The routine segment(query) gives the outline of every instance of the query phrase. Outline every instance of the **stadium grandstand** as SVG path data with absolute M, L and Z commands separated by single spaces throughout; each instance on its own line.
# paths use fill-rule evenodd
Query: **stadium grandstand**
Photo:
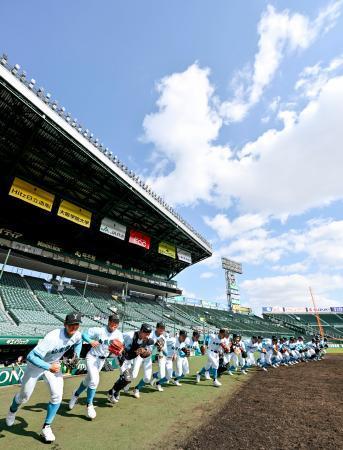
M 318 319 L 325 335 L 330 338 L 343 339 L 343 307 L 335 307 L 319 308 L 316 312 L 314 308 L 306 307 L 301 308 L 291 307 L 263 307 L 263 317 L 267 320 L 274 324 L 278 324 L 295 330 L 303 330 L 303 334 L 312 335 L 318 333 Z
M 133 329 L 143 322 L 155 323 L 162 319 L 170 331 L 199 329 L 204 332 L 224 326 L 243 335 L 260 334 L 267 336 L 274 334 L 290 335 L 296 330 L 306 330 L 296 322 L 265 319 L 252 315 L 234 314 L 217 307 L 193 306 L 176 300 L 182 293 L 174 279 L 176 275 L 191 265 L 211 256 L 212 251 L 209 243 L 139 177 L 124 164 L 42 88 L 37 88 L 35 80 L 28 78 L 18 65 L 11 66 L 4 54 L 0 60 L 0 150 L 1 166 L 0 189 L 1 214 L 0 223 L 0 343 L 4 351 L 7 347 L 32 345 L 48 331 L 61 324 L 67 312 L 78 311 L 83 314 L 83 327 L 89 327 L 104 322 L 109 313 L 117 311 L 121 318 L 125 330 Z M 326 326 L 335 327 L 331 322 Z

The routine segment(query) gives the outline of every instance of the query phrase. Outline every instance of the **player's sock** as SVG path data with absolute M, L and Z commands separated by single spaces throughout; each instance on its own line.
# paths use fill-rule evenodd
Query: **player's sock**
M 80 385 L 76 391 L 75 390 L 75 394 L 77 397 L 81 395 L 81 393 L 85 391 L 87 387 L 87 385 L 86 387 L 83 383 L 83 380 Z
M 159 375 L 159 372 L 157 372 L 153 373 L 153 377 L 152 375 L 153 379 L 158 379 Z
M 157 383 L 157 384 L 161 385 L 165 384 L 168 380 L 167 377 L 164 377 L 160 379 Z
M 44 426 L 49 425 L 51 424 L 54 419 L 57 412 L 60 406 L 60 403 L 54 404 L 53 404 L 49 402 L 48 404 L 47 411 L 46 419 L 44 425 Z
M 184 378 L 184 374 L 181 375 L 176 377 L 175 376 L 175 381 L 179 381 L 180 379 Z
M 12 403 L 10 407 L 10 411 L 13 413 L 17 412 L 19 408 L 20 404 L 16 402 L 16 396 L 14 396 Z
M 96 392 L 96 389 L 92 389 L 88 387 L 87 390 L 87 407 L 89 404 L 93 404 L 93 400 Z
M 235 371 L 235 366 L 230 366 L 229 369 L 230 372 Z
M 200 375 L 204 375 L 206 371 L 205 367 L 204 367 L 197 373 Z
M 135 389 L 139 390 L 143 388 L 145 385 L 144 379 L 141 379 L 138 384 L 135 388 Z
M 217 371 L 217 369 L 213 368 L 213 375 L 212 375 L 214 380 L 218 379 L 217 378 L 218 369 Z

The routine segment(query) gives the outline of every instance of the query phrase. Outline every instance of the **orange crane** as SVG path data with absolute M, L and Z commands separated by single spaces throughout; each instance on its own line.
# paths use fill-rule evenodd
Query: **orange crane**
M 324 331 L 321 323 L 320 316 L 318 312 L 318 311 L 313 293 L 313 292 L 310 286 L 309 289 L 313 305 L 316 317 L 319 330 L 320 335 L 323 339 L 324 337 Z

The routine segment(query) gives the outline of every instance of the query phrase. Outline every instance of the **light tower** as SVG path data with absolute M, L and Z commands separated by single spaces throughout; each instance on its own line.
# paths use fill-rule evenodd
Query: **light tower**
M 233 305 L 240 305 L 240 295 L 238 286 L 236 282 L 236 278 L 235 274 L 242 274 L 242 267 L 241 263 L 236 262 L 223 257 L 222 258 L 222 267 L 225 271 L 226 291 L 228 305 L 229 311 L 234 310 Z

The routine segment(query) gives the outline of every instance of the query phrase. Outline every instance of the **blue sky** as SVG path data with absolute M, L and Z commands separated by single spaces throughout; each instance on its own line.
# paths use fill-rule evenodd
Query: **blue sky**
M 309 304 L 308 286 L 312 286 L 321 306 L 342 305 L 343 227 L 342 207 L 343 187 L 342 117 L 343 111 L 343 43 L 341 35 L 343 20 L 341 1 L 183 1 L 130 1 L 122 2 L 60 1 L 49 5 L 44 1 L 25 2 L 13 0 L 2 5 L 1 50 L 7 53 L 12 63 L 17 62 L 49 92 L 131 168 L 141 175 L 213 243 L 214 257 L 183 272 L 178 279 L 186 294 L 198 298 L 220 301 L 225 299 L 224 277 L 220 265 L 220 255 L 243 262 L 244 273 L 240 278 L 242 304 L 251 305 L 257 313 L 263 305 L 303 306 Z

